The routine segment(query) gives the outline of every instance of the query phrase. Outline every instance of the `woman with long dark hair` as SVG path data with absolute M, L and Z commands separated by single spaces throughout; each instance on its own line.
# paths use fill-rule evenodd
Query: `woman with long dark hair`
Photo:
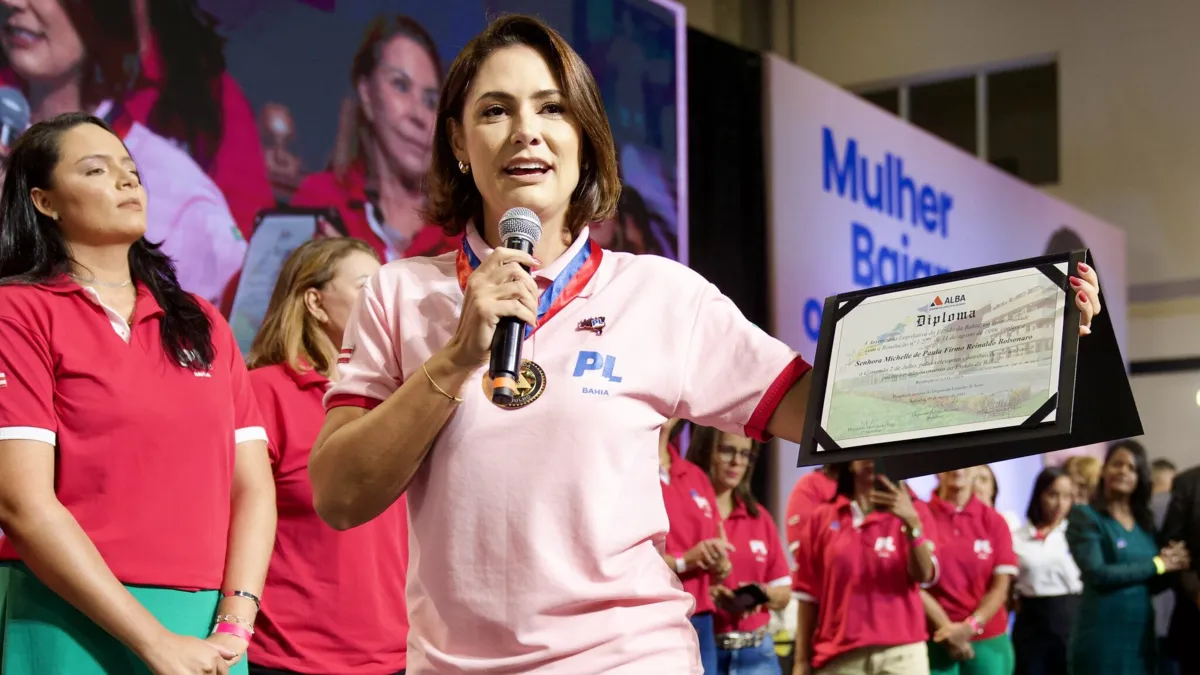
M 1018 572 L 1015 582 L 1017 601 L 1016 618 L 1012 635 L 1017 675 L 1059 675 L 1067 672 L 1067 645 L 1077 618 L 1082 587 L 1079 570 L 1069 550 L 1066 536 L 1068 515 L 1074 502 L 1075 483 L 1061 467 L 1047 467 L 1036 478 L 1026 514 L 1027 521 L 1013 531 L 1013 545 L 1018 561 Z
M 408 631 L 405 592 L 408 529 L 405 500 L 399 500 L 382 516 L 353 530 L 340 533 L 321 521 L 313 508 L 312 488 L 307 469 L 310 450 L 323 420 L 322 398 L 337 374 L 338 351 L 346 321 L 363 285 L 381 266 L 371 246 L 357 239 L 340 237 L 308 241 L 292 252 L 284 263 L 260 329 L 249 352 L 250 377 L 266 423 L 278 501 L 279 521 L 250 668 L 251 675 L 293 675 L 304 672 L 325 675 L 390 675 L 404 672 Z
M 1127 440 L 1112 445 L 1107 452 L 1098 486 L 1089 505 L 1076 505 L 1069 514 L 1067 534 L 1070 551 L 1081 572 L 1083 592 L 1079 617 L 1069 650 L 1069 672 L 1073 675 L 1150 675 L 1155 672 L 1157 652 L 1152 594 L 1166 590 L 1170 573 L 1189 568 L 1191 556 L 1181 542 L 1173 542 L 1160 549 L 1156 543 L 1154 520 L 1150 509 L 1151 477 L 1146 453 L 1137 441 Z
M 709 589 L 715 604 L 714 629 L 717 654 L 715 675 L 779 675 L 780 668 L 772 637 L 767 631 L 771 610 L 783 610 L 791 599 L 791 582 L 787 559 L 772 517 L 753 495 L 750 485 L 761 445 L 748 437 L 723 432 L 711 427 L 698 427 L 693 430 L 687 455 L 688 461 L 699 467 L 707 476 L 715 493 L 717 508 L 729 546 L 730 574 Z M 766 599 L 765 604 L 746 604 L 734 591 L 746 586 L 757 586 Z
M 191 139 L 169 137 L 151 126 L 149 118 L 134 116 L 126 105 L 139 83 L 139 31 L 131 0 L 37 0 L 9 6 L 5 30 L 0 35 L 6 69 L 0 70 L 0 82 L 22 89 L 29 101 L 32 121 L 46 120 L 62 113 L 84 111 L 105 120 L 120 138 L 143 172 L 142 178 L 155 197 L 147 203 L 147 240 L 162 244 L 162 251 L 173 259 L 181 287 L 216 303 L 241 265 L 247 247 L 221 189 L 177 142 Z M 188 88 L 193 98 L 203 96 L 203 84 L 178 77 L 170 89 Z M 209 108 L 184 97 L 200 111 Z M 182 133 L 188 125 L 181 125 L 170 133 Z
M 0 475 L 0 522 L 5 534 L 0 557 L 11 567 L 1 644 L 5 675 L 186 674 L 244 672 L 243 654 L 251 638 L 275 530 L 275 502 L 264 430 L 245 367 L 230 328 L 210 304 L 181 290 L 170 259 L 146 239 L 146 196 L 136 165 L 121 141 L 99 118 L 72 112 L 33 125 L 14 146 L 0 204 L 0 388 Z
M 354 89 L 352 112 L 343 118 L 352 122 L 341 130 L 329 170 L 306 177 L 290 201 L 294 206 L 337 207 L 348 234 L 370 243 L 384 260 L 421 255 L 436 255 L 456 249 L 459 238 L 446 235 L 438 225 L 427 222 L 421 214 L 425 206 L 424 180 L 429 167 L 438 92 L 443 76 L 442 63 L 433 39 L 420 23 L 406 15 L 384 15 L 371 21 L 351 63 L 350 82 Z

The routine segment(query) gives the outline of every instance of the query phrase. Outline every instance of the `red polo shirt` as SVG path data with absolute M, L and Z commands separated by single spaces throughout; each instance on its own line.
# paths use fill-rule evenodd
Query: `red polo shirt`
M 810 515 L 820 506 L 831 502 L 836 494 L 837 484 L 836 480 L 825 475 L 821 466 L 803 476 L 795 483 L 786 507 L 785 531 L 790 552 L 794 553 L 803 522 Z
M 340 180 L 331 170 L 306 176 L 289 202 L 293 207 L 323 207 L 332 206 L 336 208 L 346 228 L 347 235 L 368 242 L 383 260 L 387 261 L 387 245 L 371 227 L 367 217 L 366 168 L 360 163 L 349 168 Z M 400 257 L 435 256 L 458 249 L 461 245 L 461 235 L 449 236 L 444 233 L 439 225 L 427 224 L 413 238 L 406 249 L 400 253 Z
M 0 439 L 41 441 L 56 447 L 55 492 L 122 583 L 182 589 L 219 589 L 223 581 L 236 443 L 266 437 L 244 364 L 229 326 L 209 303 L 198 300 L 210 318 L 215 358 L 208 371 L 182 367 L 164 353 L 160 337 L 161 308 L 147 289 L 139 284 L 132 326 L 99 303 L 98 297 L 66 278 L 48 285 L 10 285 L 0 287 Z M 17 551 L 5 540 L 0 558 L 17 561 Z
M 389 675 L 406 668 L 407 615 L 405 587 L 408 556 L 406 507 L 404 496 L 377 518 L 341 533 L 326 525 L 314 511 L 312 489 L 307 470 L 310 451 L 325 418 L 322 399 L 330 382 L 312 369 L 300 374 L 283 364 L 254 369 L 249 375 L 266 422 L 276 483 L 279 516 L 277 534 L 250 658 L 254 664 L 273 669 L 328 675 Z
M 953 622 L 961 622 L 976 610 L 995 575 L 1004 574 L 1016 576 L 1019 570 L 1009 527 L 1000 514 L 974 497 L 961 509 L 935 496 L 928 502 L 940 536 L 938 554 L 940 572 L 938 582 L 927 590 L 939 603 Z M 976 640 L 984 640 L 1004 634 L 1007 630 L 1007 613 L 1001 609 L 992 616 Z
M 660 480 L 664 504 L 668 518 L 669 528 L 666 540 L 666 553 L 676 558 L 681 558 L 692 548 L 702 541 L 719 537 L 719 515 L 716 509 L 716 497 L 707 474 L 695 464 L 684 460 L 673 445 L 668 447 L 672 460 L 669 475 Z M 697 567 L 690 569 L 681 576 L 683 588 L 696 599 L 695 614 L 714 611 L 715 606 L 709 593 L 710 585 L 710 572 Z
M 814 631 L 812 650 L 813 667 L 818 669 L 838 656 L 863 647 L 895 646 L 923 642 L 928 639 L 926 620 L 917 582 L 912 580 L 907 570 L 910 542 L 902 530 L 902 521 L 889 513 L 874 511 L 864 517 L 856 503 L 843 497 L 818 508 L 805 522 L 800 533 L 792 589 L 801 600 L 817 603 L 817 626 Z M 926 504 L 913 497 L 927 539 L 934 540 L 935 526 Z
M 786 556 L 782 548 L 776 527 L 770 515 L 760 504 L 757 516 L 751 516 L 744 504 L 737 502 L 724 524 L 727 539 L 736 549 L 729 554 L 733 572 L 721 584 L 733 590 L 746 584 L 757 583 L 765 588 L 790 585 L 791 581 Z M 759 611 L 739 617 L 733 616 L 718 607 L 714 616 L 714 633 L 719 634 L 737 631 L 754 631 L 767 625 L 770 619 L 769 610 L 760 606 Z

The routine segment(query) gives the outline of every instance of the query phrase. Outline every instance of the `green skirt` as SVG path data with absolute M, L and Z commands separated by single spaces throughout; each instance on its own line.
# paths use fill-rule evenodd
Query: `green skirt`
M 39 581 L 23 564 L 0 567 L 0 600 L 4 603 L 0 617 L 0 650 L 3 675 L 149 675 L 149 670 L 134 653 L 95 624 Z M 130 593 L 171 632 L 203 639 L 209 635 L 219 596 L 217 591 L 192 592 L 160 588 L 126 586 Z M 247 674 L 247 661 L 245 657 L 230 670 L 231 674 Z

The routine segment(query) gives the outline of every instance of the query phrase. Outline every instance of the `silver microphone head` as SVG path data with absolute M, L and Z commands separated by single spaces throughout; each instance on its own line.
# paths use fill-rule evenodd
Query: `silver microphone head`
M 0 87 L 0 142 L 5 146 L 11 146 L 17 137 L 29 127 L 31 116 L 29 103 L 21 91 L 12 87 Z
M 532 210 L 521 207 L 515 207 L 506 211 L 502 217 L 499 226 L 500 238 L 502 242 L 514 237 L 519 237 L 528 240 L 533 246 L 539 242 L 542 232 L 542 227 L 540 219 Z

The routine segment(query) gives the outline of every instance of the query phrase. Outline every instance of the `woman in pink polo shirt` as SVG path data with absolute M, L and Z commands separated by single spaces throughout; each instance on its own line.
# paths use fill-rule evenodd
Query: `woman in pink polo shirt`
M 313 496 L 307 468 L 309 452 L 319 432 L 323 415 L 322 398 L 336 374 L 337 352 L 351 308 L 365 281 L 381 267 L 373 248 L 351 237 L 311 240 L 298 248 L 285 260 L 261 328 L 249 353 L 250 376 L 266 425 L 277 490 L 279 525 L 251 659 L 250 675 L 391 675 L 405 671 L 407 620 L 404 586 L 407 562 L 407 519 L 403 497 L 377 519 L 347 532 L 338 532 L 322 522 L 313 509 Z
M 922 593 L 926 612 L 933 633 L 929 648 L 931 671 L 936 675 L 1011 675 L 1015 666 L 1012 644 L 1007 634 L 1008 618 L 1006 607 L 1013 578 L 1019 571 L 1009 526 L 1002 516 L 976 496 L 975 475 L 979 468 L 973 467 L 938 473 L 938 486 L 928 505 L 940 536 L 938 554 L 940 573 L 938 582 Z
M 135 163 L 118 137 L 98 118 L 70 112 L 35 125 L 22 135 L 11 154 L 0 208 L 0 458 L 0 526 L 5 532 L 0 558 L 11 567 L 0 644 L 5 675 L 177 675 L 246 672 L 245 651 L 251 638 L 275 532 L 275 499 L 264 429 L 244 364 L 230 328 L 211 305 L 179 288 L 170 260 L 146 239 L 146 196 Z
M 431 35 L 415 20 L 404 15 L 378 16 L 369 26 L 352 62 L 351 81 L 355 93 L 353 111 L 338 140 L 331 169 L 306 177 L 291 200 L 293 206 L 336 206 L 349 235 L 368 241 L 385 261 L 421 255 L 433 256 L 457 249 L 458 237 L 447 236 L 439 225 L 427 223 L 422 214 L 425 204 L 423 181 L 429 165 L 439 86 L 442 81 L 442 63 Z
M 709 479 L 701 469 L 681 457 L 677 444 L 684 423 L 677 418 L 667 422 L 660 431 L 659 448 L 661 488 L 669 526 L 663 558 L 677 574 L 685 590 L 696 600 L 691 620 L 697 634 L 701 660 L 705 673 L 715 673 L 717 666 L 717 650 L 714 638 L 714 612 L 716 607 L 710 593 L 712 582 L 724 579 L 731 571 L 727 552 L 728 548 L 717 512 L 716 497 Z
M 682 265 L 664 258 L 605 251 L 589 239 L 587 224 L 611 216 L 620 193 L 615 148 L 594 77 L 562 37 L 536 18 L 509 14 L 496 20 L 467 44 L 450 68 L 441 92 L 434 132 L 428 220 L 465 236 L 457 253 L 390 262 L 366 285 L 347 326 L 338 380 L 326 397 L 327 419 L 309 460 L 316 512 L 329 524 L 344 530 L 371 520 L 407 495 L 412 552 L 407 591 L 410 623 L 408 669 L 411 674 L 520 673 L 585 675 L 698 674 L 701 670 L 695 632 L 687 616 L 694 603 L 661 557 L 668 527 L 659 477 L 658 433 L 667 419 L 681 418 L 762 440 L 774 433 L 795 441 L 802 437 L 810 369 L 794 351 L 754 326 L 716 288 Z M 487 361 L 501 316 L 517 317 L 528 326 L 513 400 L 497 405 L 491 401 Z M 529 209 L 539 217 L 543 231 L 532 255 L 500 247 L 500 217 L 514 206 Z
M 688 452 L 688 460 L 696 464 L 707 476 L 715 492 L 717 505 L 730 546 L 731 574 L 711 590 L 717 606 L 714 630 L 716 635 L 718 675 L 779 675 L 780 669 L 772 638 L 766 631 L 770 618 L 769 610 L 782 610 L 789 604 L 791 597 L 791 579 L 786 555 L 773 519 L 753 495 L 750 486 L 760 446 L 757 442 L 744 436 L 726 433 L 710 427 L 694 429 Z M 747 604 L 734 594 L 735 589 L 750 585 L 758 586 L 769 600 L 765 605 Z
M 873 460 L 858 460 L 843 466 L 839 474 L 836 500 L 817 509 L 800 532 L 792 587 L 799 604 L 793 674 L 856 675 L 863 673 L 883 675 L 920 675 L 929 673 L 925 626 L 920 587 L 937 581 L 933 523 L 927 507 L 904 486 L 876 476 Z

